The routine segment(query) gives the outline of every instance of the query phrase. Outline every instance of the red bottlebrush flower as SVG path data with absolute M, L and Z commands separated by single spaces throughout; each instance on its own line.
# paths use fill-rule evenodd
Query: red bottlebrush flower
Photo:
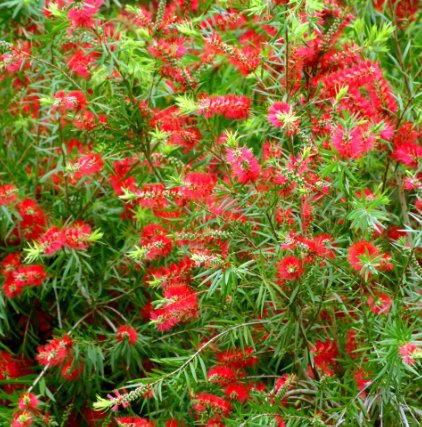
M 234 382 L 229 384 L 225 387 L 224 391 L 227 397 L 228 398 L 232 400 L 236 400 L 242 403 L 246 402 L 248 400 L 249 396 L 249 389 L 247 385 L 240 383 L 238 383 Z
M 20 265 L 17 270 L 13 273 L 13 277 L 15 281 L 18 286 L 41 286 L 47 277 L 47 274 L 44 269 L 44 265 Z
M 167 237 L 165 229 L 161 225 L 157 224 L 148 224 L 143 230 L 141 234 L 141 238 L 138 243 L 147 250 L 146 255 L 146 260 L 151 260 L 160 257 L 164 257 L 168 255 L 172 250 L 173 246 L 171 239 Z
M 2 184 L 4 185 L 0 185 L 0 206 L 5 206 L 13 204 L 18 200 L 18 191 L 16 187 L 12 184 Z
M 73 176 L 78 180 L 85 176 L 91 176 L 100 172 L 101 172 L 104 166 L 104 162 L 100 153 L 95 153 L 91 152 L 81 156 L 77 160 L 70 162 L 69 168 L 72 172 Z
M 155 423 L 144 418 L 138 417 L 119 417 L 114 419 L 119 427 L 154 427 Z
M 359 241 L 351 245 L 348 252 L 348 260 L 354 270 L 361 271 L 362 269 L 362 261 L 361 257 L 366 255 L 375 258 L 379 257 L 380 251 L 370 242 L 363 241 Z
M 306 257 L 312 260 L 316 256 L 323 258 L 331 258 L 331 259 L 335 258 L 335 254 L 333 250 L 327 247 L 328 245 L 333 243 L 333 237 L 328 234 L 323 234 L 321 235 L 315 236 L 311 239 L 304 238 L 300 239 L 301 243 L 307 247 L 309 252 L 309 257 Z
M 1 274 L 6 277 L 11 277 L 14 271 L 16 271 L 18 267 L 20 264 L 20 252 L 15 252 L 17 253 L 13 253 L 6 255 L 0 264 L 1 270 Z
M 151 319 L 156 323 L 159 330 L 164 331 L 172 328 L 180 323 L 184 323 L 196 317 L 198 309 L 198 300 L 197 293 L 185 285 L 180 285 L 171 287 L 165 290 L 164 297 L 170 301 L 166 303 L 161 307 L 151 312 Z
M 190 200 L 201 200 L 209 197 L 212 192 L 215 185 L 215 178 L 210 175 L 205 173 L 195 172 L 191 172 L 186 175 L 184 179 L 184 184 L 182 188 L 182 193 L 184 197 Z
M 259 55 L 260 53 L 260 48 L 256 46 L 247 45 L 240 49 L 229 45 L 223 42 L 220 36 L 214 33 L 210 36 L 205 38 L 204 43 L 205 41 L 206 58 L 209 56 L 220 55 L 228 57 L 228 61 L 242 74 L 247 75 L 255 70 L 260 63 Z
M 136 329 L 134 327 L 123 325 L 118 328 L 116 334 L 117 334 L 116 339 L 118 342 L 122 342 L 126 341 L 130 344 L 132 345 L 136 343 L 137 341 L 137 337 L 138 337 Z
M 419 163 L 421 162 L 422 156 L 422 146 L 416 142 L 406 141 L 395 147 L 392 156 L 393 158 L 401 163 L 409 166 L 413 168 L 417 168 Z
M 203 98 L 200 103 L 199 113 L 208 118 L 218 115 L 220 115 L 228 119 L 245 119 L 249 117 L 251 100 L 246 96 L 228 95 L 225 96 L 211 96 Z
M 34 419 L 34 415 L 29 411 L 24 411 L 15 413 L 13 417 L 13 419 L 10 425 L 12 427 L 30 427 L 33 423 Z
M 414 365 L 415 363 L 415 358 L 422 358 L 422 349 L 417 345 L 410 342 L 400 347 L 399 348 L 399 354 L 401 357 L 404 363 L 410 365 Z
M 294 256 L 286 256 L 277 263 L 277 268 L 278 270 L 277 275 L 280 282 L 283 282 L 287 280 L 295 280 L 301 277 L 304 272 L 303 264 L 301 260 Z
M 342 126 L 338 126 L 334 131 L 331 139 L 333 147 L 335 148 L 341 158 L 350 159 L 358 159 L 373 148 L 375 144 L 375 137 L 369 134 L 365 134 L 365 129 L 361 126 L 353 128 L 349 130 L 345 130 Z
M 387 314 L 392 304 L 392 300 L 384 293 L 382 294 L 374 297 L 370 297 L 367 302 L 369 306 L 371 311 L 376 314 Z
M 18 203 L 17 207 L 21 220 L 18 225 L 18 228 L 13 231 L 15 235 L 27 240 L 37 239 L 43 232 L 45 228 L 47 222 L 46 217 L 42 209 L 38 204 L 38 203 L 31 199 L 25 199 Z
M 45 255 L 51 255 L 57 252 L 61 249 L 65 247 L 66 243 L 65 238 L 65 234 L 58 227 L 54 226 L 47 230 L 41 237 L 38 242 L 42 250 Z
M 91 74 L 89 70 L 90 65 L 95 62 L 95 58 L 91 55 L 85 55 L 82 51 L 78 50 L 72 55 L 67 58 L 67 62 L 69 69 L 77 75 L 83 78 L 88 79 L 90 78 Z
M 41 365 L 46 366 L 62 366 L 67 360 L 70 355 L 71 349 L 73 345 L 73 342 L 69 335 L 65 334 L 61 339 L 57 338 L 52 339 L 51 341 L 43 346 L 38 347 L 38 353 L 36 359 Z
M 18 402 L 18 406 L 21 411 L 27 410 L 32 411 L 38 408 L 39 404 L 39 401 L 36 395 L 32 393 L 24 393 L 19 397 Z
M 166 61 L 170 58 L 180 58 L 184 56 L 186 52 L 186 48 L 184 45 L 186 39 L 180 38 L 176 39 L 172 39 L 171 41 L 165 40 L 154 40 L 153 45 L 148 48 L 148 50 L 153 56 L 162 60 L 162 61 Z
M 68 94 L 63 91 L 58 91 L 55 95 L 54 109 L 59 109 L 63 113 L 70 111 L 79 111 L 85 109 L 87 103 L 85 95 L 80 91 L 70 91 Z
M 14 298 L 22 294 L 24 287 L 20 284 L 17 283 L 13 277 L 6 277 L 6 278 L 3 285 L 3 291 L 5 295 L 9 298 Z
M 152 183 L 150 184 L 144 184 L 141 190 L 136 190 L 137 200 L 139 204 L 142 208 L 162 208 L 167 207 L 168 203 L 165 197 L 165 185 L 160 183 Z
M 84 2 L 78 3 L 74 3 L 72 8 L 68 12 L 68 17 L 70 22 L 72 26 L 76 27 L 85 28 L 91 28 L 95 26 L 94 16 L 98 11 L 104 0 L 85 0 Z
M 322 368 L 327 365 L 335 363 L 335 359 L 338 354 L 338 350 L 335 341 L 327 339 L 323 342 L 319 340 L 316 340 L 316 345 L 311 347 L 311 350 L 314 354 L 314 360 L 315 364 L 318 368 Z
M 390 261 L 390 257 L 388 254 L 384 254 L 381 256 L 379 249 L 374 246 L 371 242 L 365 241 L 358 241 L 351 245 L 348 252 L 348 260 L 352 268 L 357 271 L 361 271 L 363 268 L 363 262 L 370 262 L 372 266 L 377 269 L 387 270 L 391 270 L 393 267 Z
M 254 182 L 258 177 L 260 173 L 260 166 L 258 161 L 249 148 L 245 147 L 235 149 L 227 148 L 227 161 L 231 166 L 234 173 L 238 179 L 240 183 L 244 184 L 250 182 Z
M 255 349 L 249 347 L 244 349 L 229 350 L 225 352 L 217 353 L 217 359 L 220 363 L 225 365 L 233 369 L 240 369 L 252 366 L 257 364 L 258 358 L 254 355 Z
M 236 372 L 232 369 L 226 366 L 215 366 L 209 370 L 207 377 L 209 382 L 215 383 L 221 385 L 225 385 L 231 382 L 235 379 L 236 375 Z
M 51 228 L 44 233 L 39 240 L 38 243 L 42 251 L 46 255 L 52 255 L 65 247 L 75 250 L 84 250 L 88 248 L 89 239 L 92 234 L 92 230 L 90 226 L 81 221 L 77 221 L 72 227 L 60 229 L 56 226 Z
M 299 122 L 293 111 L 292 107 L 288 104 L 284 102 L 276 102 L 271 105 L 268 111 L 268 119 L 271 124 L 275 127 L 280 128 L 285 128 L 288 136 L 296 134 L 299 128 Z
M 227 414 L 231 411 L 231 407 L 229 403 L 224 399 L 218 396 L 214 395 L 210 393 L 204 393 L 197 393 L 193 398 L 193 407 L 194 411 L 200 414 L 210 410 L 215 413 L 222 414 Z
M 83 366 L 82 362 L 74 366 L 73 360 L 71 358 L 69 361 L 65 363 L 61 370 L 61 377 L 69 381 L 73 381 L 77 379 L 79 377 L 83 370 Z
M 77 221 L 74 225 L 68 228 L 64 228 L 62 231 L 64 234 L 65 241 L 65 245 L 71 249 L 78 250 L 83 250 L 87 249 L 90 237 L 92 233 L 92 230 L 90 226 L 82 221 Z

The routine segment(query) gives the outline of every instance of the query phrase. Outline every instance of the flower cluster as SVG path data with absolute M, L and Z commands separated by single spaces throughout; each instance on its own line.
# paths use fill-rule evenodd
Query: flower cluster
M 4 257 L 0 265 L 1 269 L 1 273 L 4 277 L 3 290 L 6 296 L 13 298 L 21 294 L 26 287 L 37 286 L 41 286 L 47 278 L 47 274 L 43 265 L 41 264 L 33 264 L 27 265 L 21 263 L 21 253 L 12 253 Z
M 416 41 L 421 29 L 415 1 L 372 1 L 372 7 L 359 7 L 351 0 L 219 0 L 213 1 L 183 0 L 140 2 L 50 0 L 5 2 L 0 9 L 0 94 L 3 103 L 0 112 L 0 405 L 0 422 L 17 427 L 53 426 L 188 427 L 324 425 L 412 426 L 422 424 L 417 381 L 421 369 L 422 187 L 422 153 L 418 87 L 420 47 Z

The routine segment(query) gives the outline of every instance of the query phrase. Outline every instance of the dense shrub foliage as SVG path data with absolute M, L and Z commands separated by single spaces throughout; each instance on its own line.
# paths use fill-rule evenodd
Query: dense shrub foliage
M 262 0 L 187 0 L 132 2 L 113 0 L 5 0 L 0 3 L 0 276 L 0 424 L 7 426 L 234 426 L 419 426 L 421 422 L 422 299 L 422 152 L 420 124 L 420 27 L 418 1 Z

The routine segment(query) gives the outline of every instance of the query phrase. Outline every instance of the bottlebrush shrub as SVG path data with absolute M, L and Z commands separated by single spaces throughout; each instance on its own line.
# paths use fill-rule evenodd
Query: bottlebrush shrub
M 187 0 L 136 2 L 109 0 L 12 0 L 0 3 L 0 96 L 2 100 L 0 159 L 0 414 L 1 426 L 236 426 L 419 426 L 421 422 L 422 299 L 422 154 L 420 123 L 420 53 L 417 43 L 421 30 L 416 1 L 264 0 Z

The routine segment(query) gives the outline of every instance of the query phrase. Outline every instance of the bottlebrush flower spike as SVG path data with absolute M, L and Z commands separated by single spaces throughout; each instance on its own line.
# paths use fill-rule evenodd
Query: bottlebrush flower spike
M 92 54 L 85 55 L 82 51 L 76 51 L 75 53 L 67 58 L 67 63 L 70 70 L 77 75 L 85 79 L 89 79 L 91 77 L 90 66 L 94 63 L 96 59 L 94 58 Z
M 136 344 L 138 336 L 135 328 L 130 326 L 123 325 L 118 328 L 116 334 L 116 340 L 119 342 L 123 342 L 127 341 L 130 345 Z
M 208 174 L 199 172 L 190 172 L 185 176 L 184 180 L 184 184 L 182 188 L 182 193 L 184 197 L 190 200 L 201 200 L 207 198 L 211 194 L 216 182 L 215 178 Z
M 54 99 L 53 109 L 58 110 L 63 113 L 71 111 L 79 111 L 85 109 L 87 103 L 85 95 L 80 91 L 71 91 L 67 93 L 63 91 L 60 91 L 55 94 Z
M 288 280 L 295 280 L 301 277 L 304 272 L 302 261 L 298 258 L 294 256 L 286 256 L 277 263 L 277 276 L 280 282 L 282 283 Z
M 237 149 L 228 148 L 226 149 L 227 157 L 227 161 L 230 165 L 235 175 L 238 179 L 240 183 L 245 184 L 249 182 L 255 182 L 259 176 L 261 169 L 258 161 L 249 148 L 246 147 L 236 148 Z
M 239 120 L 248 118 L 250 113 L 250 106 L 251 102 L 249 98 L 245 96 L 230 95 L 223 96 L 214 96 L 202 97 L 198 112 L 205 117 L 208 118 L 218 115 L 220 115 L 228 119 Z
M 18 200 L 18 189 L 12 184 L 2 184 L 4 185 L 0 185 L 0 206 L 5 206 L 13 204 Z
M 143 208 L 163 208 L 169 205 L 166 199 L 166 190 L 165 185 L 160 183 L 152 183 L 150 184 L 144 184 L 142 189 L 136 191 L 136 195 L 139 205 Z
M 27 251 L 27 259 L 35 259 L 41 254 L 50 256 L 56 253 L 60 250 L 64 248 L 75 250 L 86 250 L 89 244 L 102 238 L 102 233 L 97 230 L 93 231 L 90 226 L 82 221 L 78 221 L 69 227 L 64 227 L 61 229 L 55 226 L 47 230 Z
M 370 242 L 366 241 L 359 241 L 354 243 L 349 247 L 348 254 L 348 260 L 352 268 L 360 273 L 364 269 L 368 277 L 377 270 L 391 270 L 393 267 L 390 261 L 390 256 L 387 254 L 381 254 L 380 250 Z M 369 273 L 368 269 L 371 270 Z
M 39 238 L 46 228 L 47 220 L 46 216 L 43 210 L 37 202 L 29 198 L 23 200 L 18 203 L 17 208 L 21 219 L 14 231 L 14 236 L 23 238 L 25 240 L 30 240 Z
M 180 323 L 184 323 L 193 319 L 197 316 L 198 306 L 198 302 L 197 293 L 185 285 L 181 285 L 168 288 L 164 292 L 164 297 L 169 302 L 165 302 L 163 306 L 151 312 L 151 320 L 157 324 L 158 330 L 164 331 L 172 328 Z
M 67 360 L 71 353 L 73 342 L 69 335 L 65 334 L 61 339 L 57 338 L 52 339 L 51 341 L 43 346 L 38 347 L 38 353 L 36 359 L 41 365 L 46 366 L 62 366 Z
M 208 375 L 207 374 L 208 381 L 221 385 L 225 385 L 231 382 L 235 379 L 236 375 L 236 371 L 226 366 L 215 366 L 209 370 Z
M 103 0 L 85 0 L 84 2 L 78 3 L 73 3 L 71 8 L 68 11 L 68 17 L 70 22 L 72 26 L 76 27 L 85 28 L 93 28 L 95 24 L 94 15 L 98 13 L 99 7 L 103 4 Z
M 0 264 L 1 270 L 1 274 L 4 276 L 11 276 L 20 264 L 20 255 L 22 255 L 18 252 L 17 252 L 6 255 Z
M 12 427 L 29 427 L 33 425 L 33 422 L 35 418 L 34 414 L 30 411 L 24 410 L 25 411 L 15 413 L 13 417 L 13 419 L 10 425 Z
M 145 227 L 141 233 L 141 238 L 139 241 L 139 243 L 146 252 L 146 260 L 152 260 L 161 257 L 165 257 L 172 251 L 173 245 L 171 239 L 167 235 L 165 229 L 161 225 L 157 224 L 150 224 Z
M 334 131 L 331 138 L 332 144 L 335 149 L 341 158 L 350 159 L 358 159 L 371 150 L 375 144 L 375 138 L 373 134 L 372 136 L 364 126 L 356 126 L 346 131 L 340 124 Z
M 21 287 L 30 286 L 40 286 L 44 282 L 47 277 L 47 274 L 44 269 L 44 265 L 20 265 L 17 270 L 13 272 L 12 276 L 18 286 L 23 286 Z
M 104 166 L 104 162 L 100 153 L 88 152 L 90 153 L 84 154 L 77 159 L 70 162 L 66 169 L 71 173 L 74 178 L 78 180 L 86 176 L 91 176 L 101 172 Z
M 327 338 L 324 342 L 320 340 L 316 340 L 316 346 L 311 346 L 311 350 L 314 354 L 314 362 L 316 367 L 323 370 L 325 366 L 326 368 L 328 365 L 336 363 L 335 359 L 338 355 L 338 350 L 335 341 L 328 339 Z
M 229 403 L 224 399 L 218 396 L 208 393 L 202 392 L 204 393 L 198 393 L 192 398 L 193 406 L 194 411 L 200 414 L 205 412 L 209 410 L 214 413 L 226 415 L 231 411 L 231 407 Z
M 280 128 L 286 128 L 286 134 L 289 136 L 296 134 L 299 128 L 299 121 L 290 105 L 284 102 L 274 102 L 270 107 L 268 111 L 268 119 L 271 124 L 275 127 Z
M 36 410 L 39 406 L 40 403 L 36 395 L 32 393 L 24 393 L 19 397 L 18 402 L 18 406 L 21 411 L 27 410 L 32 411 Z
M 247 385 L 240 383 L 234 382 L 229 384 L 225 387 L 224 391 L 228 399 L 232 400 L 236 400 L 242 403 L 245 403 L 249 398 L 249 389 Z
M 406 141 L 395 147 L 392 155 L 393 159 L 394 159 L 405 165 L 409 166 L 416 169 L 422 161 L 422 145 L 420 145 L 416 142 Z
M 417 345 L 410 342 L 400 347 L 399 348 L 399 353 L 404 363 L 409 365 L 413 365 L 416 363 L 415 359 L 420 358 L 422 358 L 422 349 Z

